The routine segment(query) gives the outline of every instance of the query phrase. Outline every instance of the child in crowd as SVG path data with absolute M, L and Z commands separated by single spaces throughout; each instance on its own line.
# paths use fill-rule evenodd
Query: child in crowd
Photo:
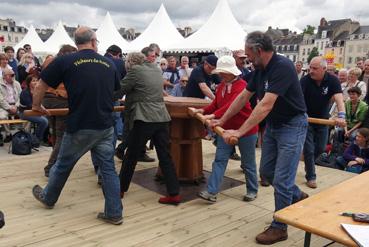
M 344 169 L 349 172 L 357 173 L 361 173 L 365 171 L 369 170 L 369 128 L 360 128 L 357 132 L 355 142 L 348 146 L 342 156 L 337 157 L 337 164 L 340 168 Z

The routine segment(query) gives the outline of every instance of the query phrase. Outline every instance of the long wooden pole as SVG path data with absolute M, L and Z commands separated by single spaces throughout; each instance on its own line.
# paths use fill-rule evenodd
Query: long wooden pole
M 209 127 L 210 127 L 210 120 L 206 119 L 203 114 L 199 113 L 195 113 L 195 108 L 191 107 L 189 107 L 188 110 L 189 115 L 196 118 L 202 122 L 204 124 Z M 219 126 L 217 126 L 214 128 L 214 132 L 220 136 L 223 136 L 224 130 L 224 129 Z M 231 137 L 230 140 L 230 144 L 232 145 L 236 145 L 238 142 L 238 138 L 236 137 Z
M 317 118 L 313 118 L 309 117 L 308 120 L 308 122 L 313 124 L 328 125 L 334 126 L 336 125 L 334 120 L 324 119 Z
M 50 113 L 51 116 L 63 116 L 68 114 L 69 110 L 68 108 L 60 108 L 56 109 L 47 109 Z M 25 110 L 24 112 L 24 116 L 38 116 L 45 115 L 37 111 L 29 110 Z M 114 108 L 114 112 L 117 112 L 124 111 L 124 106 L 115 106 Z

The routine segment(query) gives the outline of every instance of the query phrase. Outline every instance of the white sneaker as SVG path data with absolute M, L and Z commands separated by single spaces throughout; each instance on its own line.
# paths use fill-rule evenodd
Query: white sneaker
M 198 196 L 203 199 L 208 201 L 214 203 L 217 201 L 217 196 L 208 192 L 209 191 L 202 191 L 198 193 Z

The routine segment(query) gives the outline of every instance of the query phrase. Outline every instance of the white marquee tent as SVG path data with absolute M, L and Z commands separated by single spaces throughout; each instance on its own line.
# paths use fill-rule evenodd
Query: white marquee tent
M 244 41 L 246 33 L 235 18 L 226 0 L 220 0 L 213 13 L 206 23 L 197 31 L 183 41 L 178 43 L 172 44 L 167 51 L 176 52 L 210 52 L 222 49 L 236 50 L 244 48 Z
M 51 36 L 45 41 L 45 51 L 52 54 L 57 54 L 60 49 L 62 45 L 67 44 L 76 47 L 75 43 L 74 42 L 70 37 L 66 31 L 61 21 L 60 20 L 55 30 Z
M 129 47 L 130 51 L 138 51 L 152 43 L 157 43 L 162 50 L 166 50 L 171 44 L 176 43 L 182 42 L 184 40 L 183 36 L 179 33 L 169 17 L 167 11 L 162 3 L 157 13 L 149 25 L 144 31 L 141 35 L 131 42 Z
M 129 44 L 120 34 L 114 24 L 114 23 L 108 11 L 103 21 L 100 25 L 100 26 L 96 32 L 97 39 L 99 40 L 99 46 L 98 44 L 99 53 L 104 54 L 109 46 L 110 46 L 114 44 L 118 46 L 122 49 L 123 52 L 127 50 L 128 50 Z
M 34 27 L 31 25 L 29 28 L 27 33 L 21 41 L 14 47 L 15 51 L 16 51 L 21 47 L 22 47 L 26 44 L 30 44 L 34 53 L 41 53 L 45 52 L 45 46 L 43 41 L 41 40 Z

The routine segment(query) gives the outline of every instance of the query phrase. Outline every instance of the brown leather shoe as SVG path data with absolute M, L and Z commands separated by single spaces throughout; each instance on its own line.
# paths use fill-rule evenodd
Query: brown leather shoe
M 316 180 L 310 180 L 306 182 L 306 184 L 309 188 L 313 188 L 313 189 L 317 188 L 317 185 Z
M 301 194 L 299 199 L 292 202 L 292 204 L 296 203 L 309 197 L 310 196 L 306 193 L 302 191 L 301 190 Z
M 257 235 L 256 238 L 257 243 L 265 245 L 270 245 L 275 243 L 281 241 L 287 240 L 288 236 L 287 231 L 287 229 L 283 230 L 283 229 L 276 228 L 271 226 L 269 226 L 265 231 Z

